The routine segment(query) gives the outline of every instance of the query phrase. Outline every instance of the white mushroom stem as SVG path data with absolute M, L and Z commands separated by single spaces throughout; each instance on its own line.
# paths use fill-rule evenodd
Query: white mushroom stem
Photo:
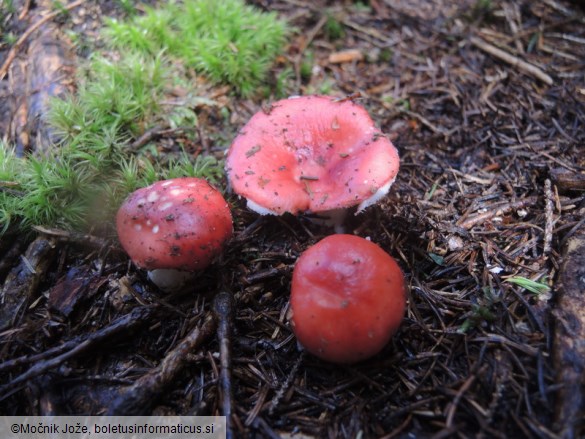
M 334 227 L 335 233 L 341 234 L 346 232 L 343 224 L 345 220 L 349 208 L 340 208 L 336 209 L 332 209 L 327 211 L 319 212 L 319 216 L 310 218 L 312 222 Z M 368 207 L 375 204 L 385 196 L 386 196 L 395 180 L 394 178 L 381 187 L 369 198 L 359 204 L 355 213 L 356 215 Z
M 160 289 L 164 292 L 167 293 L 184 289 L 190 282 L 194 280 L 196 276 L 196 272 L 191 272 L 173 269 L 157 269 L 148 271 L 148 278 Z
M 324 225 L 334 227 L 335 233 L 344 233 L 345 231 L 343 225 L 348 209 L 346 208 L 339 208 L 320 212 L 314 216 L 308 216 L 308 219 L 315 224 Z M 249 199 L 247 201 L 247 207 L 251 210 L 261 215 L 273 215 L 278 216 L 279 214 L 272 210 L 268 209 Z
M 343 224 L 348 212 L 348 208 L 339 208 L 320 212 L 316 214 L 318 216 L 310 216 L 308 217 L 310 221 L 316 224 L 329 226 L 334 228 L 335 233 L 341 234 L 346 232 Z

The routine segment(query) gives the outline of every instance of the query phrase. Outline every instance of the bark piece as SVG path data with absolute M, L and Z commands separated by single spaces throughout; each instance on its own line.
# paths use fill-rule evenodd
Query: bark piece
M 36 296 L 38 287 L 50 265 L 53 260 L 52 257 L 55 247 L 55 243 L 53 239 L 47 239 L 39 237 L 29 245 L 25 255 L 21 256 L 20 263 L 11 270 L 0 292 L 0 330 L 4 329 L 10 326 L 14 320 L 20 307 L 28 300 L 32 299 Z
M 559 281 L 557 289 L 557 302 L 554 314 L 556 327 L 554 341 L 554 363 L 557 368 L 557 382 L 562 385 L 557 395 L 556 414 L 556 429 L 562 438 L 580 438 L 585 431 L 585 227 L 582 226 L 567 242 L 564 251 L 564 260 L 559 275 Z

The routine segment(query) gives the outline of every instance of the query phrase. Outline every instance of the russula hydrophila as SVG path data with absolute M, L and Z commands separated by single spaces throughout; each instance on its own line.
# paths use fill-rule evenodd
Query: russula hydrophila
M 396 261 L 377 245 L 368 240 L 354 235 L 337 234 L 326 237 L 308 249 L 299 258 L 293 271 L 289 316 L 293 330 L 301 346 L 314 355 L 330 362 L 339 363 L 354 363 L 368 358 L 380 352 L 397 330 L 404 316 L 406 303 L 404 276 Z
M 276 101 L 270 109 L 257 112 L 242 129 L 231 145 L 227 154 L 226 169 L 231 186 L 236 193 L 246 198 L 248 207 L 261 214 L 310 213 L 325 217 L 333 217 L 335 213 L 357 205 L 357 213 L 378 201 L 387 193 L 397 174 L 399 167 L 398 151 L 376 126 L 366 110 L 351 100 L 337 99 L 324 96 L 302 96 Z
M 139 189 L 128 196 L 118 211 L 116 220 L 119 239 L 123 247 L 135 264 L 140 268 L 149 270 L 149 278 L 165 292 L 181 288 L 198 271 L 204 269 L 220 254 L 226 241 L 232 236 L 233 229 L 231 213 L 227 203 L 220 192 L 203 179 L 187 177 L 156 182 L 150 186 Z

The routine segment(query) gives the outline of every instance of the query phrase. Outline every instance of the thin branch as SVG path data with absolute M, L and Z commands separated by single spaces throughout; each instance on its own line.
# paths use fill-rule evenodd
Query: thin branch
M 551 186 L 551 180 L 546 178 L 544 190 L 546 202 L 545 205 L 545 224 L 544 247 L 543 252 L 544 256 L 548 256 L 552 248 L 551 243 L 552 245 L 553 232 L 552 234 L 554 224 L 553 215 L 554 198 Z
M 528 206 L 533 205 L 538 201 L 536 196 L 531 197 L 527 197 L 518 201 L 501 204 L 501 202 L 494 206 L 485 206 L 488 210 L 485 212 L 468 217 L 457 222 L 457 226 L 461 227 L 465 229 L 470 229 L 476 225 L 488 220 L 506 213 L 514 209 L 519 209 Z
M 233 389 L 231 375 L 232 362 L 231 359 L 231 338 L 233 322 L 233 298 L 231 294 L 227 292 L 221 292 L 215 297 L 213 305 L 214 312 L 218 323 L 217 335 L 220 348 L 220 369 L 219 380 L 220 398 L 222 415 L 226 417 L 226 438 L 230 439 L 234 437 L 232 416 L 233 416 Z
M 548 85 L 553 85 L 553 79 L 539 68 L 534 65 L 522 60 L 521 59 L 506 52 L 488 43 L 477 37 L 471 37 L 470 41 L 473 45 L 495 57 L 528 74 L 542 81 Z
M 213 315 L 209 314 L 200 327 L 196 327 L 174 348 L 170 351 L 156 368 L 141 377 L 131 386 L 118 396 L 108 409 L 107 415 L 143 415 L 148 414 L 153 405 L 167 387 L 184 367 L 187 362 L 188 355 L 203 344 L 215 331 L 216 323 Z

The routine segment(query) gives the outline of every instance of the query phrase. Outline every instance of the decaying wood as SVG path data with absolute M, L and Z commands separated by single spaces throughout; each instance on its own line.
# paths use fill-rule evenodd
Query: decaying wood
M 199 347 L 212 336 L 216 328 L 216 320 L 212 314 L 208 314 L 201 325 L 192 329 L 182 341 L 168 353 L 158 366 L 137 380 L 132 386 L 123 390 L 108 409 L 107 415 L 144 415 L 149 414 L 164 390 L 169 386 L 172 381 L 183 369 L 187 362 L 189 354 Z
M 108 278 L 100 275 L 85 265 L 71 267 L 57 282 L 48 292 L 48 306 L 50 310 L 64 316 L 68 316 L 82 303 L 99 292 L 102 286 L 108 282 Z
M 3 279 L 16 263 L 27 247 L 27 242 L 21 239 L 11 242 L 11 240 L 5 238 L 5 242 L 1 242 L 2 246 L 2 256 L 0 260 L 0 279 Z
M 19 309 L 38 294 L 38 286 L 43 279 L 52 261 L 52 257 L 55 247 L 55 241 L 50 238 L 39 237 L 30 244 L 24 255 L 21 255 L 19 264 L 11 270 L 0 292 L 0 329 L 4 329 L 10 326 L 19 315 Z
M 46 154 L 59 139 L 54 130 L 48 123 L 46 119 L 50 106 L 50 99 L 64 97 L 73 90 L 72 81 L 74 70 L 74 58 L 72 49 L 65 39 L 61 37 L 58 29 L 53 23 L 48 23 L 39 29 L 39 35 L 31 43 L 28 50 L 27 63 L 28 76 L 27 93 L 28 104 L 27 109 L 27 129 L 31 144 L 36 154 Z
M 15 145 L 16 154 L 21 156 L 28 152 L 46 153 L 59 140 L 55 132 L 46 119 L 49 109 L 49 99 L 56 97 L 62 97 L 73 90 L 73 78 L 75 58 L 71 45 L 60 28 L 51 21 L 62 11 L 50 13 L 53 8 L 53 2 L 36 2 L 36 7 L 25 16 L 32 24 L 7 54 L 3 67 L 11 72 L 7 81 L 0 81 L 2 93 L 7 95 L 0 104 L 0 113 L 7 113 L 8 118 L 0 122 L 0 128 L 5 127 L 3 134 L 9 143 Z M 79 6 L 82 2 L 69 5 L 69 9 Z M 25 53 L 24 51 L 25 43 L 31 40 Z M 17 57 L 20 51 L 22 55 Z
M 79 0 L 64 6 L 56 11 L 45 16 L 36 22 L 25 31 L 15 43 L 10 50 L 0 69 L 0 81 L 3 80 L 11 64 L 16 57 L 21 47 L 33 33 L 46 23 L 52 20 L 62 13 L 65 10 L 69 11 L 83 4 L 86 0 Z
M 332 53 L 329 55 L 328 62 L 334 64 L 338 64 L 361 61 L 365 58 L 361 51 L 353 49 L 346 50 Z
M 554 312 L 556 327 L 554 342 L 554 357 L 557 374 L 557 382 L 561 386 L 557 394 L 556 413 L 556 424 L 557 430 L 563 439 L 581 438 L 585 432 L 585 227 L 581 227 L 567 242 L 564 250 L 563 261 L 556 290 L 556 304 Z

